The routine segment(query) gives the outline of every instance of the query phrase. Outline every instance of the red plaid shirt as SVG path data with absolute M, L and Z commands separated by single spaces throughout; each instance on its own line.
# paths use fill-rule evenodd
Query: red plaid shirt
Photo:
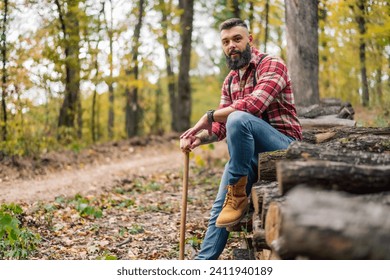
M 262 118 L 264 111 L 270 124 L 280 132 L 297 140 L 302 140 L 302 130 L 297 116 L 292 89 L 286 66 L 283 61 L 275 57 L 267 56 L 262 60 L 260 66 L 258 63 L 263 55 L 256 49 L 252 46 L 252 57 L 248 67 L 240 80 L 239 74 L 239 70 L 232 70 L 227 76 L 223 84 L 219 108 L 223 108 L 229 106 L 237 110 L 244 111 Z M 226 138 L 226 130 L 225 123 L 214 122 L 213 125 L 213 132 L 217 135 L 219 140 Z M 254 74 L 257 67 L 256 79 L 257 83 L 253 88 L 254 80 Z M 232 75 L 231 90 L 229 95 L 229 80 Z

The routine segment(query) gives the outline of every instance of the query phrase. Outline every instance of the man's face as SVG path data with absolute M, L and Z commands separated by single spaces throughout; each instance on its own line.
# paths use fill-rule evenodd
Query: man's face
M 251 54 L 250 47 L 249 43 L 252 42 L 252 37 L 246 28 L 239 26 L 237 26 L 230 29 L 226 29 L 221 31 L 221 38 L 222 46 L 227 62 L 229 69 L 236 70 L 242 68 L 248 65 L 251 58 Z

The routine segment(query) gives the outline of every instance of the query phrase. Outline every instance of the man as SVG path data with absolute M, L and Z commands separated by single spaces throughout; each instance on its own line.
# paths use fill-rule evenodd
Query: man
M 301 127 L 297 117 L 292 89 L 285 64 L 279 59 L 259 52 L 252 44 L 253 39 L 244 21 L 235 17 L 224 22 L 220 26 L 220 35 L 222 46 L 228 66 L 231 70 L 223 84 L 220 104 L 217 110 L 211 110 L 201 117 L 194 127 L 189 129 L 180 136 L 180 148 L 187 153 L 199 145 L 221 140 L 226 137 L 230 158 L 225 167 L 217 196 L 212 208 L 207 231 L 199 253 L 196 259 L 217 259 L 225 247 L 228 237 L 228 228 L 238 223 L 245 214 L 248 204 L 248 197 L 253 183 L 257 182 L 258 157 L 259 153 L 287 148 L 292 141 L 302 139 Z

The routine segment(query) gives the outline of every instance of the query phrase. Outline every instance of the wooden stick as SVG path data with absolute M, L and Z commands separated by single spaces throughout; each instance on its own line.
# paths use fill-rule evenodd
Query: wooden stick
M 184 260 L 185 238 L 186 225 L 187 203 L 188 186 L 189 166 L 189 152 L 185 152 L 184 159 L 183 183 L 182 204 L 181 215 L 180 236 L 180 245 L 179 258 L 180 260 Z

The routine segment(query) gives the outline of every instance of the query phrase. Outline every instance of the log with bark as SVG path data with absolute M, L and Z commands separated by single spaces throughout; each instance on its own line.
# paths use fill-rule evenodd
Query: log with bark
M 270 249 L 265 241 L 264 227 L 266 214 L 268 210 L 269 204 L 273 201 L 278 201 L 286 199 L 278 194 L 278 189 L 276 181 L 270 183 L 264 183 L 256 184 L 254 187 L 253 185 L 251 194 L 254 211 L 253 216 L 253 238 L 253 246 L 256 252 L 259 252 L 265 249 Z
M 272 203 L 267 215 L 265 228 L 266 240 L 268 244 L 280 257 L 290 259 L 300 256 L 315 259 L 390 259 L 390 215 L 389 217 L 390 207 L 370 202 L 363 203 L 342 192 L 332 191 L 317 191 L 307 187 L 300 186 L 288 194 L 285 203 Z
M 345 127 L 353 127 L 356 125 L 356 121 L 348 119 L 342 119 L 337 117 L 337 115 L 328 115 L 324 116 L 321 116 L 314 119 L 304 118 L 299 118 L 299 120 L 303 129 L 324 128 Z
M 279 151 L 266 152 L 260 153 L 258 157 L 258 176 L 259 180 L 264 181 L 276 181 L 275 165 L 277 161 L 284 159 L 286 154 L 286 150 L 277 150 Z
M 281 161 L 277 163 L 277 177 L 280 194 L 284 194 L 297 185 L 302 183 L 306 183 L 321 188 L 337 190 L 341 190 L 353 193 L 372 193 L 390 190 L 390 165 L 385 165 L 376 166 L 368 165 L 359 165 L 348 163 L 328 161 L 309 160 L 311 161 L 292 160 L 294 161 Z
M 289 145 L 288 150 L 284 150 L 272 152 L 267 152 L 259 154 L 258 168 L 259 172 L 258 176 L 261 180 L 270 181 L 276 181 L 276 164 L 278 161 L 285 160 L 299 159 L 306 160 L 312 159 L 319 160 L 324 160 L 357 164 L 382 165 L 390 165 L 390 154 L 384 153 L 381 154 L 348 149 L 341 147 L 319 145 L 315 145 L 303 142 L 294 142 Z
M 382 165 L 390 165 L 390 154 L 381 154 L 369 152 L 351 150 L 343 148 L 341 149 L 334 149 L 328 146 L 314 145 L 302 142 L 294 142 L 289 145 L 284 158 L 289 159 L 303 159 L 308 160 L 313 159 L 334 161 L 339 162 L 343 162 L 355 164 Z
M 390 151 L 390 127 L 382 128 L 345 127 L 344 127 L 342 128 L 334 128 L 312 129 L 303 130 L 303 142 L 312 143 L 327 143 L 327 145 L 342 147 L 348 147 L 350 149 L 372 151 L 379 152 Z

